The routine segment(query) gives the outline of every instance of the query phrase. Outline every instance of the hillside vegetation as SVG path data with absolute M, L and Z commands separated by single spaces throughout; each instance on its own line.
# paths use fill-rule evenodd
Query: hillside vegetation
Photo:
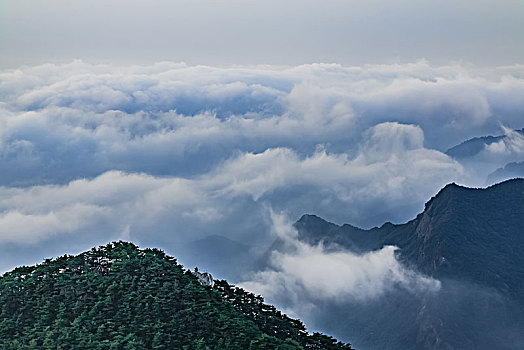
M 20 267 L 3 275 L 0 279 L 0 349 L 287 349 L 351 349 L 351 347 L 319 333 L 308 334 L 300 321 L 289 318 L 271 306 L 264 303 L 262 298 L 230 285 L 225 281 L 216 281 L 213 287 L 201 285 L 192 273 L 183 269 L 173 258 L 156 249 L 141 250 L 131 243 L 119 242 L 100 247 L 76 256 L 65 256 L 55 259 L 49 259 L 37 266 Z

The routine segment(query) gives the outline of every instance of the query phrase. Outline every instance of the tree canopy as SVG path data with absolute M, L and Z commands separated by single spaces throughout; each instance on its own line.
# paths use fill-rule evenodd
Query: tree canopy
M 0 349 L 235 349 L 352 349 L 349 345 L 337 341 L 331 337 L 317 333 L 308 335 L 303 324 L 284 315 L 273 306 L 265 304 L 263 298 L 233 286 L 224 281 L 216 281 L 213 287 L 201 285 L 196 277 L 159 249 L 140 249 L 131 243 L 119 242 L 96 248 L 76 256 L 64 256 L 54 259 L 49 259 L 37 266 L 23 266 L 5 274 L 0 279 Z

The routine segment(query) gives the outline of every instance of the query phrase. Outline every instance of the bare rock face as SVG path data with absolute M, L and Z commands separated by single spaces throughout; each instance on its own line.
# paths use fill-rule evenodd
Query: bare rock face
M 207 272 L 204 272 L 202 273 L 198 271 L 198 268 L 194 268 L 196 269 L 191 273 L 198 278 L 198 281 L 201 285 L 206 286 L 213 287 L 214 285 L 214 281 L 211 274 Z

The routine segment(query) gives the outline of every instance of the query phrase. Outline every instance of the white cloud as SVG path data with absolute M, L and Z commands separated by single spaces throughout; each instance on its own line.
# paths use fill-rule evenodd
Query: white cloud
M 273 227 L 275 234 L 285 242 L 285 248 L 281 251 L 273 251 L 270 257 L 270 268 L 255 273 L 251 280 L 240 283 L 242 287 L 271 299 L 284 296 L 292 302 L 291 310 L 300 315 L 303 305 L 317 304 L 314 300 L 337 302 L 351 301 L 362 302 L 378 298 L 395 288 L 399 288 L 412 292 L 431 292 L 438 291 L 440 287 L 439 281 L 423 276 L 402 266 L 395 258 L 396 247 L 387 246 L 379 250 L 362 254 L 358 254 L 343 250 L 325 250 L 322 244 L 312 246 L 298 240 L 298 235 L 292 226 L 282 215 L 272 213 Z
M 47 211 L 43 213 L 34 213 L 23 210 L 12 210 L 5 212 L 0 215 L 0 243 L 4 244 L 8 243 L 27 244 L 32 245 L 58 235 L 66 233 L 73 234 L 84 226 L 90 224 L 103 218 L 109 219 L 111 215 L 111 209 L 105 210 L 99 207 L 82 203 L 73 203 L 71 206 L 63 207 L 56 211 Z
M 364 143 L 361 147 L 361 156 L 367 164 L 386 160 L 392 156 L 400 154 L 404 152 L 423 148 L 424 134 L 420 127 L 412 125 L 404 125 L 394 122 L 385 122 L 377 125 L 367 131 Z
M 503 125 L 500 125 L 500 130 L 493 134 L 497 136 L 503 136 L 499 140 L 494 142 L 490 139 L 477 141 L 477 147 L 471 156 L 460 160 L 470 174 L 475 174 L 480 180 L 479 185 L 491 185 L 493 180 L 488 175 L 492 173 L 499 168 L 504 168 L 507 164 L 515 162 L 520 162 L 524 161 L 524 137 L 521 133 Z M 504 177 L 497 177 L 497 181 L 501 181 L 505 179 Z M 505 176 L 511 177 L 511 175 L 507 174 Z
M 230 226 L 216 227 L 220 220 L 226 219 L 232 221 L 239 217 L 258 216 L 267 204 L 272 207 L 282 206 L 296 215 L 321 209 L 355 220 L 367 210 L 376 206 L 391 207 L 408 204 L 419 197 L 423 201 L 440 188 L 448 179 L 460 177 L 462 169 L 458 164 L 440 152 L 424 149 L 422 145 L 423 135 L 419 127 L 394 123 L 378 124 L 368 132 L 371 136 L 360 148 L 360 154 L 352 160 L 345 154 L 331 154 L 320 148 L 310 156 L 302 156 L 288 148 L 273 148 L 260 153 L 242 153 L 232 157 L 213 170 L 195 177 L 156 177 L 151 175 L 110 171 L 92 179 L 75 180 L 63 185 L 44 185 L 22 188 L 0 187 L 0 212 L 4 213 L 0 220 L 0 242 L 38 242 L 56 234 L 75 234 L 89 230 L 111 237 L 117 232 L 128 231 L 134 237 L 144 237 L 153 232 L 160 233 L 169 228 L 176 228 L 177 234 L 170 239 L 175 241 L 210 233 L 202 228 L 211 224 L 217 233 L 238 235 Z M 243 232 L 243 239 L 250 241 L 253 235 L 259 234 L 258 222 L 253 220 L 252 232 Z M 255 206 L 250 210 L 234 205 L 245 198 Z M 286 190 L 300 192 L 299 203 L 295 202 L 296 196 L 286 194 Z M 345 211 L 348 206 L 354 207 L 353 212 Z M 382 148 L 390 153 L 381 152 Z
M 498 157 L 502 156 L 517 157 L 524 155 L 524 137 L 522 134 L 511 129 L 503 126 L 501 126 L 504 132 L 505 137 L 498 141 L 485 146 L 484 152 L 490 155 Z M 481 152 L 480 157 L 484 156 Z
M 0 241 L 9 242 L 45 242 L 47 238 L 78 234 L 110 237 L 123 232 L 130 237 L 163 237 L 163 243 L 214 233 L 249 242 L 255 236 L 263 236 L 270 229 L 263 224 L 264 207 L 269 206 L 297 218 L 304 213 L 314 213 L 339 223 L 346 222 L 368 227 L 390 221 L 407 221 L 423 208 L 423 203 L 448 182 L 471 183 L 471 171 L 439 151 L 470 136 L 491 132 L 496 135 L 500 122 L 513 128 L 521 127 L 519 117 L 524 111 L 520 97 L 524 92 L 524 66 L 482 69 L 463 65 L 434 67 L 423 61 L 407 64 L 357 66 L 347 67 L 335 64 L 315 64 L 290 67 L 265 66 L 235 67 L 190 66 L 182 63 L 161 62 L 153 65 L 121 67 L 74 62 L 61 65 L 46 65 L 0 71 L 0 198 Z M 71 207 L 86 215 L 73 215 Z
M 67 65 L 47 65 L 0 72 L 0 94 L 4 116 L 10 114 L 5 132 L 16 138 L 25 136 L 24 129 L 31 123 L 51 124 L 67 131 L 86 132 L 85 137 L 92 139 L 94 130 L 108 128 L 111 132 L 93 140 L 96 144 L 113 141 L 110 136 L 129 142 L 138 137 L 183 133 L 188 136 L 181 146 L 198 130 L 212 123 L 215 136 L 225 135 L 224 146 L 232 148 L 280 146 L 284 144 L 313 146 L 317 143 L 353 145 L 362 131 L 380 122 L 392 121 L 420 125 L 434 147 L 447 147 L 489 127 L 495 132 L 499 121 L 506 125 L 518 124 L 518 115 L 524 111 L 524 106 L 518 97 L 524 92 L 521 66 L 487 70 L 464 66 L 433 67 L 423 60 L 414 64 L 351 67 L 329 64 L 317 64 L 294 67 L 254 67 L 220 68 L 179 64 L 166 62 L 150 66 L 117 67 L 85 64 L 79 60 Z M 194 142 L 206 144 L 213 141 L 196 133 Z M 26 111 L 35 111 L 29 119 Z M 241 138 L 240 143 L 231 142 L 235 138 Z
M 179 178 L 161 179 L 142 174 L 127 174 L 119 172 L 108 172 L 92 180 L 76 180 L 64 186 L 51 185 L 26 188 L 0 188 L 1 197 L 0 204 L 0 243 L 12 243 L 23 244 L 40 242 L 60 234 L 75 235 L 91 231 L 95 235 L 111 239 L 119 232 L 129 232 L 132 228 L 134 236 L 147 235 L 147 229 L 158 230 L 167 216 L 175 217 L 172 223 L 185 217 L 204 222 L 220 216 L 210 202 L 205 202 L 204 194 L 189 181 Z
M 448 181 L 461 178 L 463 170 L 459 164 L 440 152 L 423 148 L 423 134 L 421 129 L 415 126 L 392 123 L 383 123 L 371 128 L 367 133 L 371 136 L 359 147 L 359 153 L 353 160 L 346 154 L 333 154 L 320 149 L 310 156 L 302 157 L 292 150 L 285 148 L 270 149 L 258 154 L 247 153 L 241 156 L 228 160 L 212 173 L 210 182 L 229 195 L 249 194 L 255 200 L 277 198 L 282 202 L 288 199 L 279 197 L 280 191 L 299 188 L 302 195 L 313 192 L 321 192 L 324 200 L 331 198 L 330 209 L 335 212 L 336 203 L 344 203 L 343 207 L 345 211 L 351 206 L 357 215 L 345 214 L 355 218 L 364 213 L 380 201 L 384 205 L 405 205 L 419 196 L 422 201 L 438 190 Z M 309 196 L 311 201 L 316 203 L 317 209 L 319 204 Z

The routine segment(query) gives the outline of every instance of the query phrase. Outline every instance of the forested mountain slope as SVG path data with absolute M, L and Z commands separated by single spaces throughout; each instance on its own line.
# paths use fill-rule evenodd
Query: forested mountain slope
M 230 285 L 225 281 L 216 281 L 212 287 L 201 285 L 192 273 L 183 269 L 173 258 L 156 249 L 141 250 L 131 243 L 120 242 L 111 244 L 74 256 L 65 256 L 55 259 L 49 259 L 37 266 L 20 267 L 3 275 L 0 279 L 0 349 L 305 349 L 351 349 L 351 347 L 322 334 L 308 334 L 300 321 L 292 319 L 281 313 L 272 306 L 264 304 L 262 298 Z

